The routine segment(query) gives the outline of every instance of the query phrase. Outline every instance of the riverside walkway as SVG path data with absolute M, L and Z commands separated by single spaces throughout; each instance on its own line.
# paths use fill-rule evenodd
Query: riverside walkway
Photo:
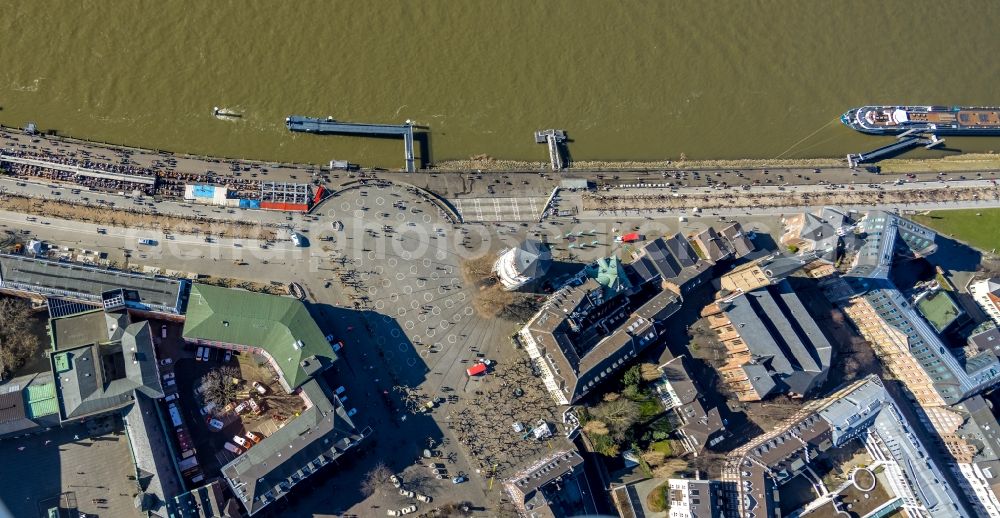
M 79 166 L 50 161 L 42 160 L 34 158 L 13 156 L 0 152 L 0 162 L 5 162 L 51 169 L 82 176 L 142 184 L 151 186 L 155 184 L 156 178 L 152 176 L 147 176 L 131 175 L 87 168 Z

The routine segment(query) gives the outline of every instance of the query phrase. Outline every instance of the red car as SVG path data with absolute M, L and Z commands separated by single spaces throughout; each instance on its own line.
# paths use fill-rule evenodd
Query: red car
M 467 375 L 471 377 L 472 376 L 476 376 L 480 375 L 485 374 L 487 370 L 487 366 L 483 363 L 478 363 L 467 369 Z

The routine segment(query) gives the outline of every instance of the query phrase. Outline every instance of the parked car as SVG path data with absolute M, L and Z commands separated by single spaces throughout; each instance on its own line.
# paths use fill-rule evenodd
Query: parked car
M 388 509 L 387 511 L 387 515 L 391 517 L 397 517 L 402 515 L 401 511 L 400 510 Z
M 203 346 L 199 346 L 196 352 L 195 359 L 197 361 L 202 361 L 204 352 L 205 352 L 205 347 Z
M 247 449 L 249 448 L 251 444 L 248 440 L 241 436 L 237 435 L 233 436 L 233 441 L 240 446 Z
M 202 361 L 209 361 L 210 354 L 211 352 L 211 348 L 207 347 L 205 347 L 203 352 L 202 353 Z
M 171 402 L 177 399 L 178 395 L 177 393 L 172 393 L 174 394 L 167 395 L 165 399 L 166 402 Z
M 394 487 L 398 489 L 399 488 L 401 488 L 401 482 L 397 475 L 394 474 L 390 476 L 390 480 Z
M 403 488 L 399 489 L 399 494 L 404 497 L 410 498 L 414 498 L 416 494 L 412 491 L 407 490 Z
M 416 512 L 417 508 L 415 505 L 410 505 L 399 510 L 403 515 L 408 514 L 415 512 Z
M 428 467 L 432 469 L 445 469 L 445 465 L 440 463 L 430 463 L 429 462 Z
M 446 475 L 446 471 L 443 469 L 432 469 L 432 473 L 435 475 Z
M 165 338 L 164 339 L 167 337 L 167 327 L 164 323 L 162 326 L 161 324 L 161 338 Z
M 176 380 L 174 379 L 169 379 L 164 383 L 164 387 L 172 387 L 176 386 Z
M 215 402 L 210 402 L 200 409 L 201 416 L 202 415 L 207 415 L 211 413 L 214 409 L 216 405 Z
M 467 369 L 467 375 L 471 377 L 475 376 L 484 375 L 487 371 L 488 366 L 483 363 L 477 363 Z
M 252 399 L 248 399 L 247 402 L 250 409 L 254 414 L 259 415 L 262 413 L 262 409 L 260 405 L 256 401 Z
M 432 502 L 432 498 L 430 496 L 419 494 L 415 495 L 415 497 L 418 501 L 426 503 L 428 503 Z
M 352 417 L 357 413 L 357 409 L 355 408 L 351 408 L 347 413 L 348 417 Z
M 344 393 L 346 389 L 345 389 L 344 385 L 339 387 L 335 389 L 335 394 L 339 396 L 340 395 Z
M 268 391 L 267 386 L 262 384 L 259 382 L 255 381 L 254 383 L 253 381 L 253 387 L 259 394 L 263 395 L 267 393 Z
M 178 429 L 177 432 L 178 443 L 181 450 L 185 450 L 191 448 L 191 444 L 190 439 L 187 435 L 182 429 Z
M 255 444 L 260 443 L 261 439 L 262 441 L 262 436 L 254 432 L 250 431 L 249 431 L 244 435 Z
M 453 484 L 459 484 L 464 482 L 468 480 L 467 479 L 464 475 L 460 475 L 453 478 L 452 479 Z
M 230 361 L 232 357 L 232 351 L 227 350 L 225 353 L 225 355 L 223 361 L 227 363 L 230 362 Z
M 238 415 L 243 413 L 249 410 L 249 403 L 248 401 L 244 401 L 240 403 L 234 408 L 235 413 L 239 414 Z
M 225 424 L 221 421 L 213 418 L 208 421 L 208 426 L 216 431 L 221 431 Z
M 162 376 L 163 381 L 171 380 L 175 378 L 175 373 L 171 372 L 168 372 Z
M 173 362 L 172 358 L 165 358 L 160 361 L 160 365 L 163 366 L 171 365 Z
M 237 455 L 243 454 L 243 450 L 237 446 L 227 441 L 224 445 L 225 449 L 226 449 Z

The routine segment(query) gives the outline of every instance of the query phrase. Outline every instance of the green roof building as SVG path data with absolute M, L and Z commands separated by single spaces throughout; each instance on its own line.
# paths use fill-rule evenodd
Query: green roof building
M 196 344 L 257 353 L 267 356 L 277 371 L 281 373 L 281 381 L 285 389 L 290 392 L 336 361 L 336 356 L 330 345 L 302 302 L 294 298 L 195 284 L 191 289 L 183 333 L 184 340 Z
M 184 339 L 191 343 L 259 354 L 267 358 L 280 375 L 279 380 L 287 391 L 296 393 L 305 401 L 307 408 L 283 426 L 221 468 L 222 475 L 249 515 L 253 515 L 284 497 L 299 483 L 337 459 L 342 454 L 355 446 L 369 434 L 371 429 L 357 430 L 342 401 L 332 392 L 319 374 L 337 359 L 331 346 L 303 303 L 297 299 L 196 284 L 191 288 L 183 334 Z

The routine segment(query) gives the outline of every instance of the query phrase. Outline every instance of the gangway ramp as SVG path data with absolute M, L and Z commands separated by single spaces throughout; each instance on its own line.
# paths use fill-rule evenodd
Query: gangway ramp
M 850 167 L 854 167 L 859 164 L 874 162 L 894 156 L 915 147 L 931 144 L 931 140 L 921 137 L 907 137 L 885 146 L 868 152 L 856 154 L 850 154 L 846 156 Z
M 332 134 L 366 136 L 402 136 L 404 141 L 404 150 L 405 168 L 407 172 L 415 172 L 416 168 L 414 146 L 414 124 L 408 120 L 402 125 L 358 123 L 338 121 L 332 118 L 323 119 L 293 115 L 286 118 L 286 125 L 290 131 L 318 134 Z

